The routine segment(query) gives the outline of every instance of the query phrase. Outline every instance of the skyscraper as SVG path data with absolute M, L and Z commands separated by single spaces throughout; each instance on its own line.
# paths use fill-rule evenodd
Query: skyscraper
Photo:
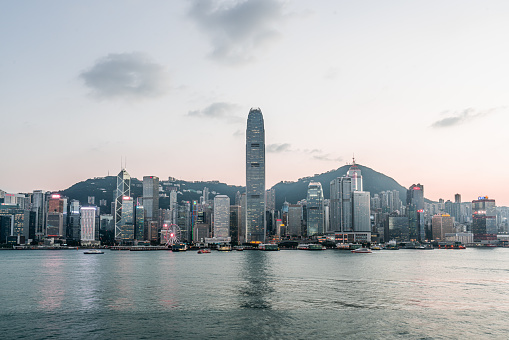
M 230 198 L 226 195 L 216 195 L 214 198 L 214 231 L 213 235 L 217 238 L 226 238 L 230 236 L 229 230 L 230 222 Z
M 324 200 L 322 187 L 320 182 L 310 182 L 308 186 L 307 197 L 307 236 L 310 236 L 323 234 L 324 230 L 323 205 Z
M 407 205 L 413 204 L 415 205 L 417 210 L 421 210 L 424 209 L 424 196 L 423 192 L 424 190 L 423 185 L 419 184 L 412 184 L 414 185 L 410 186 L 407 192 Z
M 123 202 L 126 198 L 128 200 L 130 196 L 130 183 L 131 181 L 130 176 L 125 169 L 122 169 L 117 176 L 117 187 L 115 195 L 115 216 L 114 214 L 115 222 L 115 240 L 120 240 L 122 237 L 122 233 L 123 211 L 122 211 L 124 206 Z
M 159 178 L 155 176 L 143 176 L 143 196 L 144 220 L 145 222 L 158 221 L 159 217 Z
M 249 113 L 247 121 L 246 136 L 246 224 L 245 242 L 265 242 L 266 227 L 265 216 L 265 136 L 263 116 L 260 108 L 252 108 Z
M 335 231 L 348 232 L 353 231 L 352 200 L 352 177 L 343 176 L 335 179 L 330 182 L 330 222 L 331 220 L 330 230 Z
M 353 163 L 351 167 L 349 169 L 347 173 L 347 176 L 351 178 L 352 186 L 352 191 L 363 191 L 363 183 L 362 178 L 361 171 L 355 162 L 355 159 L 353 159 Z

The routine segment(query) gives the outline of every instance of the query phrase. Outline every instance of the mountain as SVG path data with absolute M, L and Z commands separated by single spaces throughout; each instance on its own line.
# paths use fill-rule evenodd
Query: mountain
M 280 207 L 285 200 L 293 204 L 300 200 L 305 199 L 307 195 L 307 189 L 309 182 L 321 182 L 325 198 L 330 198 L 330 182 L 334 179 L 346 175 L 350 165 L 346 165 L 337 169 L 324 173 L 302 178 L 295 182 L 283 182 L 277 183 L 274 187 L 276 191 L 276 207 Z M 399 191 L 401 200 L 406 203 L 406 197 L 407 189 L 402 186 L 393 179 L 368 167 L 357 164 L 361 172 L 363 180 L 363 187 L 364 191 L 369 191 L 372 195 L 382 191 L 393 190 Z
M 230 185 L 216 181 L 196 181 L 192 182 L 170 178 L 166 181 L 160 181 L 163 191 L 160 200 L 160 208 L 169 208 L 169 197 L 163 197 L 169 194 L 171 188 L 177 188 L 178 196 L 178 202 L 185 201 L 199 200 L 204 187 L 208 187 L 211 199 L 218 194 L 228 195 L 233 205 L 237 191 L 244 192 L 246 187 Z M 330 183 L 333 179 L 346 175 L 350 166 L 346 165 L 337 169 L 324 173 L 302 178 L 295 182 L 280 182 L 273 187 L 276 191 L 276 208 L 280 209 L 285 200 L 293 203 L 306 198 L 308 185 L 310 181 L 321 182 L 325 198 L 330 198 Z M 90 179 L 77 183 L 67 189 L 60 191 L 61 194 L 70 198 L 79 200 L 83 204 L 87 204 L 89 196 L 95 196 L 95 204 L 99 205 L 99 200 L 106 200 L 108 205 L 101 207 L 101 213 L 111 213 L 110 205 L 113 199 L 113 192 L 116 188 L 116 176 L 109 176 Z M 401 199 L 405 203 L 407 190 L 393 179 L 368 167 L 357 164 L 361 171 L 364 190 L 373 194 L 389 190 L 399 190 Z M 142 197 L 142 181 L 132 177 L 131 182 L 131 197 Z
M 211 199 L 218 194 L 228 195 L 233 205 L 235 201 L 235 196 L 238 191 L 243 192 L 245 189 L 241 186 L 236 186 L 230 185 L 216 181 L 210 181 L 206 182 L 198 181 L 192 182 L 172 179 L 167 181 L 159 181 L 163 191 L 163 197 L 160 197 L 160 208 L 169 208 L 169 197 L 165 197 L 164 195 L 169 195 L 171 188 L 177 188 L 177 198 L 178 202 L 185 201 L 199 200 L 204 187 L 208 187 Z M 107 200 L 107 205 L 101 207 L 101 213 L 111 213 L 111 204 L 114 195 L 113 193 L 116 189 L 116 176 L 109 176 L 105 177 L 98 177 L 80 182 L 73 185 L 67 189 L 60 191 L 59 193 L 71 199 L 79 200 L 83 204 L 87 204 L 89 196 L 94 196 L 96 205 L 100 205 L 100 200 Z M 142 181 L 135 178 L 131 178 L 131 195 L 135 198 L 143 196 L 143 188 Z

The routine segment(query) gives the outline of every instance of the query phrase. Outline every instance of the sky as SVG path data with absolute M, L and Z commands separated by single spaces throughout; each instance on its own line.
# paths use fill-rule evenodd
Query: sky
M 487 195 L 501 205 L 509 205 L 508 147 L 509 105 L 509 19 L 509 2 L 456 0 L 372 1 L 197 0 L 183 1 L 5 1 L 0 1 L 0 105 L 2 152 L 0 163 L 0 189 L 11 193 L 63 189 L 88 178 L 118 174 L 124 161 L 131 177 L 156 176 L 163 180 L 170 176 L 185 180 L 213 180 L 245 186 L 245 127 L 250 107 L 260 107 L 264 116 L 266 136 L 266 188 L 282 181 L 290 181 L 335 169 L 351 162 L 354 155 L 356 162 L 392 177 L 402 185 L 423 184 L 426 198 L 452 200 L 460 192 L 463 202 Z

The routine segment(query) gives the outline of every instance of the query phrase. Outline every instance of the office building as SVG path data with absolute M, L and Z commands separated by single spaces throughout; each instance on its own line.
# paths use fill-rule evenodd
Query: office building
M 259 108 L 252 108 L 249 113 L 247 121 L 246 136 L 246 223 L 245 242 L 251 242 L 264 243 L 266 234 L 265 209 L 265 136 L 263 115 Z
M 214 230 L 213 234 L 214 238 L 225 238 L 230 237 L 229 229 L 230 227 L 230 198 L 225 195 L 218 195 L 214 197 Z
M 129 200 L 130 196 L 130 190 L 131 180 L 130 176 L 127 172 L 126 169 L 122 169 L 117 176 L 117 185 L 115 193 L 115 211 L 114 215 L 115 223 L 115 240 L 121 241 L 122 237 L 122 225 L 123 217 L 125 221 L 123 210 L 124 204 L 124 200 Z
M 309 237 L 318 235 L 322 235 L 324 232 L 323 202 L 324 200 L 322 187 L 320 182 L 310 182 L 308 186 L 307 195 L 307 236 Z

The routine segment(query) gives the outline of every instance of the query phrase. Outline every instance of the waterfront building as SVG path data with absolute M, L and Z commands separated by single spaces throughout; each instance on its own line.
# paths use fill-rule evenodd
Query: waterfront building
M 423 185 L 419 184 L 414 184 L 409 187 L 409 188 L 407 192 L 407 205 L 413 204 L 415 205 L 417 210 L 425 209 L 424 208 L 424 189 Z
M 75 241 L 79 241 L 81 237 L 80 234 L 81 229 L 80 214 L 81 216 L 80 207 L 80 202 L 77 200 L 71 200 L 69 205 L 68 216 L 69 216 L 67 229 L 67 237 L 71 240 Z
M 240 237 L 240 229 L 242 224 L 241 213 L 241 206 L 239 205 L 231 205 L 230 208 L 230 234 L 232 241 L 233 242 L 237 243 L 241 243 L 243 241 Z
M 92 241 L 96 241 L 96 219 L 97 207 L 81 207 L 80 212 L 80 223 L 81 227 L 80 234 L 80 239 L 82 242 Z
M 287 235 L 293 238 L 302 236 L 302 206 L 299 204 L 289 204 L 288 207 L 287 220 L 286 224 L 287 228 Z
M 371 232 L 370 206 L 370 193 L 362 191 L 352 191 L 352 216 L 353 232 Z
M 145 216 L 145 221 L 158 221 L 159 203 L 159 178 L 155 176 L 143 176 L 143 204 Z
M 322 187 L 320 182 L 310 182 L 308 186 L 307 195 L 307 236 L 309 237 L 324 234 L 323 201 L 324 200 Z
M 47 207 L 46 197 L 46 193 L 41 190 L 34 190 L 32 196 L 32 211 L 36 212 L 35 221 L 35 238 L 38 240 L 42 240 L 46 234 L 46 218 L 47 212 L 46 205 Z
M 408 217 L 404 216 L 399 216 L 395 214 L 387 216 L 385 223 L 384 238 L 385 243 L 391 241 L 389 240 L 394 240 L 398 242 L 405 242 L 409 241 L 409 222 Z
M 474 242 L 491 243 L 496 240 L 497 229 L 496 216 L 496 208 L 494 199 L 490 199 L 486 196 L 482 196 L 477 199 L 472 201 L 472 232 L 474 235 Z
M 122 197 L 121 212 L 121 217 L 119 223 L 120 234 L 120 238 L 115 240 L 119 240 L 125 244 L 129 244 L 133 242 L 134 238 L 134 202 L 132 197 L 124 196 Z M 116 233 L 117 231 L 117 224 L 116 226 Z
M 331 197 L 330 202 L 330 217 L 331 223 L 330 228 L 332 231 L 353 232 L 353 219 L 352 212 L 353 214 L 352 201 L 352 178 L 344 176 L 335 179 L 330 182 L 330 193 Z
M 252 108 L 249 113 L 247 121 L 246 136 L 246 222 L 245 242 L 252 242 L 265 243 L 266 232 L 265 207 L 265 136 L 263 116 L 260 108 Z
M 125 220 L 125 214 L 123 211 L 123 207 L 129 204 L 124 205 L 124 201 L 132 201 L 130 190 L 131 183 L 131 179 L 125 168 L 118 173 L 117 178 L 117 185 L 115 195 L 115 212 L 114 216 L 115 220 L 115 240 L 122 241 L 122 221 Z
M 213 232 L 214 238 L 225 238 L 230 237 L 230 231 L 229 233 L 230 225 L 230 198 L 225 195 L 216 195 L 214 198 L 214 234 Z
M 448 214 L 437 214 L 432 217 L 432 235 L 434 240 L 445 241 L 445 234 L 454 232 L 454 218 Z
M 135 211 L 135 234 L 134 239 L 138 241 L 142 241 L 145 240 L 145 233 L 146 229 L 145 218 L 145 210 L 143 205 L 137 205 Z

